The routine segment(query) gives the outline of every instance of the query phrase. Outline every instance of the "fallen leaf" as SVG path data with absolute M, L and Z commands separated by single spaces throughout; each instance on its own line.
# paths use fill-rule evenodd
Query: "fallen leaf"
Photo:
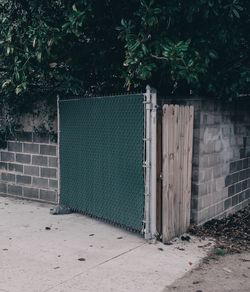
M 246 259 L 242 258 L 240 260 L 244 262 L 250 262 L 250 259 Z
M 173 245 L 173 243 L 171 242 L 165 242 L 164 245 Z
M 185 249 L 180 247 L 177 247 L 175 248 L 181 251 L 185 251 Z
M 181 238 L 182 241 L 190 241 L 191 237 L 188 235 L 182 235 Z
M 233 271 L 227 268 L 223 268 L 223 270 L 229 273 L 233 273 L 231 272 Z

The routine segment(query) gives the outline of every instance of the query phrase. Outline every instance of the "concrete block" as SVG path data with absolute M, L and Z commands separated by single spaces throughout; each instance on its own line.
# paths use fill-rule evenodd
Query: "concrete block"
M 200 161 L 201 157 L 198 155 L 193 155 L 192 166 L 195 167 L 199 167 L 200 163 Z
M 57 192 L 55 191 L 44 190 L 40 190 L 40 199 L 46 201 L 52 202 L 56 202 L 57 198 Z
M 237 164 L 236 168 L 237 166 L 237 171 L 239 171 L 243 169 L 243 164 L 242 160 L 238 160 L 240 161 L 237 161 L 236 166 Z
M 241 148 L 243 149 L 240 149 L 240 159 L 246 158 L 247 157 L 246 153 L 246 149 L 245 148 Z
M 250 189 L 247 189 L 245 193 L 245 199 L 249 199 L 250 197 Z
M 32 132 L 18 132 L 15 134 L 16 138 L 15 140 L 22 142 L 32 142 Z
M 29 198 L 34 198 L 38 199 L 39 197 L 39 189 L 33 188 L 23 187 L 23 196 Z
M 50 143 L 54 145 L 57 145 L 58 141 L 58 136 L 56 132 L 55 134 L 51 134 L 50 137 Z
M 212 177 L 215 179 L 221 178 L 223 175 L 223 170 L 221 166 L 216 166 L 218 167 L 213 167 L 212 170 Z M 224 182 L 224 178 L 223 176 L 223 180 Z
M 216 207 L 217 206 L 213 205 L 209 207 L 208 210 L 208 215 L 207 213 L 208 218 L 206 219 L 210 219 L 213 218 L 216 214 Z
M 23 146 L 23 152 L 30 153 L 39 154 L 39 144 L 35 144 L 29 143 L 31 144 L 24 143 Z
M 33 142 L 38 143 L 47 143 L 48 145 L 49 141 L 49 135 L 47 134 L 41 134 L 33 133 Z
M 225 185 L 226 187 L 232 184 L 232 175 L 228 175 L 227 177 L 226 175 L 225 181 Z
M 225 200 L 224 203 L 224 208 L 225 210 L 231 207 L 232 205 L 232 200 L 233 199 L 229 198 Z
M 223 149 L 223 144 L 221 140 L 217 140 L 219 141 L 216 141 L 214 147 L 214 151 L 217 152 L 217 153 L 222 151 Z
M 31 155 L 25 154 L 16 154 L 16 161 L 20 163 L 22 163 L 29 164 L 31 161 Z
M 33 177 L 32 180 L 32 185 L 44 188 L 48 188 L 48 179 L 43 178 Z
M 7 184 L 3 182 L 0 182 L 0 193 L 5 194 L 7 193 Z
M 32 163 L 33 165 L 46 166 L 48 165 L 48 157 L 42 156 L 38 156 L 34 155 L 32 158 Z
M 216 187 L 216 191 L 221 191 L 225 186 L 225 184 L 224 177 L 219 177 L 221 178 L 217 178 L 215 181 Z
M 199 141 L 195 138 L 194 137 L 193 144 L 193 155 L 199 155 L 200 151 L 200 141 Z
M 7 168 L 8 164 L 5 162 L 0 162 L 0 170 L 7 170 Z
M 22 196 L 22 188 L 21 186 L 13 185 L 8 185 L 8 194 L 18 196 Z
M 206 195 L 212 193 L 216 191 L 216 187 L 215 180 L 211 180 L 211 181 L 205 183 L 206 187 L 206 192 L 201 195 Z
M 209 193 L 208 189 L 208 185 L 207 183 L 203 183 L 199 185 L 198 188 L 198 196 L 202 196 L 207 194 Z
M 229 197 L 233 196 L 236 192 L 235 185 L 231 185 L 228 189 L 228 195 Z
M 16 178 L 16 182 L 22 184 L 31 184 L 31 176 L 19 175 L 17 175 Z
M 24 165 L 24 174 L 29 175 L 35 176 L 39 176 L 40 173 L 39 168 L 40 167 L 34 166 L 28 166 Z
M 224 202 L 219 202 L 219 203 L 215 205 L 215 208 L 216 212 L 215 213 L 216 215 L 222 213 L 224 208 Z
M 8 142 L 8 151 L 15 152 L 22 152 L 22 143 L 18 142 Z
M 56 157 L 49 157 L 49 167 L 53 167 L 57 168 L 58 166 L 58 158 Z
M 242 181 L 241 185 L 242 183 L 242 191 L 246 190 L 248 187 L 248 180 L 247 179 L 243 181 Z
M 53 188 L 54 189 L 58 189 L 58 180 L 56 180 L 50 179 L 49 182 L 49 187 Z
M 40 145 L 40 154 L 54 156 L 56 156 L 56 148 L 57 148 L 56 146 L 48 145 Z
M 241 202 L 245 200 L 245 190 L 243 193 L 242 191 L 239 195 L 239 202 Z
M 240 179 L 240 172 L 235 172 L 237 173 L 233 173 L 231 176 L 231 184 L 234 184 L 243 179 Z
M 239 194 L 237 194 L 233 196 L 232 199 L 232 206 L 234 206 L 238 204 L 239 202 Z
M 56 178 L 57 176 L 57 170 L 54 168 L 41 168 L 41 177 Z
M 243 160 L 243 169 L 247 169 L 250 165 L 248 163 L 248 158 L 247 158 Z
M 32 142 L 32 132 L 24 132 L 18 131 L 13 134 L 14 135 L 10 134 L 8 135 L 7 139 L 11 141 L 16 141 L 21 142 L 25 141 L 26 142 Z
M 199 198 L 199 208 L 202 209 L 209 207 L 212 203 L 213 202 L 213 198 L 212 194 L 209 194 L 205 195 Z
M 8 166 L 9 171 L 13 171 L 23 173 L 23 165 L 19 164 L 9 163 Z
M 242 191 L 242 183 L 240 182 L 236 184 L 235 187 L 235 189 L 236 187 L 235 192 L 238 193 Z
M 206 168 L 209 167 L 209 156 L 207 155 L 200 155 L 200 160 L 199 158 L 200 164 L 198 165 L 202 168 Z
M 230 173 L 233 173 L 237 171 L 237 162 L 231 162 L 230 165 Z
M 1 177 L 3 181 L 11 182 L 15 182 L 15 175 L 10 173 L 3 173 L 2 172 Z
M 14 153 L 6 152 L 1 152 L 1 161 L 4 162 L 14 162 L 15 157 Z

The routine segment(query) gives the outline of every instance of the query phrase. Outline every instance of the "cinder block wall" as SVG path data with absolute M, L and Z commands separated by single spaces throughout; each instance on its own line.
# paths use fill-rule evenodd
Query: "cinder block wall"
M 195 99 L 180 98 L 176 99 L 164 99 L 163 103 L 173 104 L 194 105 L 194 129 L 193 152 L 192 175 L 192 188 L 191 217 L 192 221 L 197 224 L 201 224 L 213 218 L 220 218 L 241 209 L 250 203 L 250 103 L 245 99 L 232 103 L 220 103 L 215 101 L 198 98 Z
M 21 132 L 15 137 L 9 138 L 7 142 L 7 148 L 0 151 L 0 194 L 48 202 L 57 203 L 58 199 L 58 149 L 57 144 L 50 139 L 49 135 L 38 135 L 32 132 Z
M 210 219 L 222 217 L 238 210 L 250 203 L 250 108 L 248 102 L 239 102 L 231 104 L 221 104 L 216 102 L 200 100 L 194 103 L 196 113 L 195 118 L 194 141 L 193 164 L 192 191 L 192 217 L 194 221 L 199 224 L 206 222 Z

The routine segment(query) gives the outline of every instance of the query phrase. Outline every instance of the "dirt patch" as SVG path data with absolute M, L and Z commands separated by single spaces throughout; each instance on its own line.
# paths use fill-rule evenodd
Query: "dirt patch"
M 195 269 L 177 281 L 172 285 L 165 288 L 164 292 L 234 292 L 248 292 L 250 285 L 250 205 L 244 209 L 238 212 L 220 220 L 212 220 L 199 227 L 193 226 L 190 230 L 190 234 L 203 238 L 211 238 L 215 243 L 213 250 L 210 252 L 209 256 L 204 259 L 198 268 Z
M 198 227 L 196 226 L 190 228 L 190 234 L 202 237 L 210 237 L 215 239 L 216 243 L 216 248 L 223 250 L 227 253 L 237 253 L 246 251 L 250 251 L 250 205 L 244 209 L 239 211 L 238 212 L 220 220 L 215 219 L 211 220 L 203 225 Z
M 208 257 L 201 266 L 195 269 L 182 278 L 178 280 L 170 286 L 165 288 L 164 292 L 233 292 L 248 292 L 250 285 L 250 252 L 246 253 L 236 254 L 225 255 L 227 256 Z

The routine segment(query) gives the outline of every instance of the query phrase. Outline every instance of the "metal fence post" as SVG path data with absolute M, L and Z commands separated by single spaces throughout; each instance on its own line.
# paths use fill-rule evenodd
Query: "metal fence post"
M 146 240 L 151 240 L 156 238 L 156 157 L 156 147 L 157 133 L 156 129 L 157 123 L 157 110 L 156 91 L 147 86 L 146 90 L 145 99 L 145 146 L 145 160 L 144 164 L 145 170 L 145 229 L 144 231 Z
M 151 187 L 150 208 L 150 222 L 151 236 L 154 240 L 155 239 L 157 235 L 156 212 L 157 204 L 156 200 L 157 192 L 157 96 L 156 91 L 155 89 L 151 89 Z

